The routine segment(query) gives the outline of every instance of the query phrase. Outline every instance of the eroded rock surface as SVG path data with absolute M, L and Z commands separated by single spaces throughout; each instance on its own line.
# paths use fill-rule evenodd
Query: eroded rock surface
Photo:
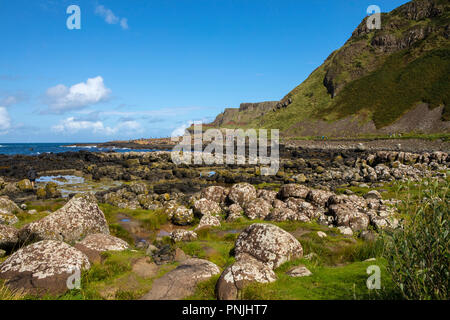
M 0 278 L 7 280 L 6 284 L 13 289 L 22 289 L 33 294 L 43 294 L 47 293 L 54 294 L 62 294 L 68 290 L 68 280 L 71 281 L 70 277 L 76 273 L 90 268 L 90 264 L 87 257 L 83 253 L 63 242 L 51 240 L 45 240 L 30 245 L 15 252 L 0 265 Z

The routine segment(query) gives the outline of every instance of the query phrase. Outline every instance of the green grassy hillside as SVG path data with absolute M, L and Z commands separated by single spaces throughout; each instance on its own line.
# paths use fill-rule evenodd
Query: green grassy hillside
M 301 84 L 284 97 L 280 103 L 288 106 L 271 110 L 246 123 L 239 123 L 239 127 L 256 128 L 260 127 L 280 129 L 285 135 L 294 136 L 306 135 L 303 124 L 317 122 L 332 124 L 338 120 L 350 117 L 358 121 L 358 125 L 363 125 L 372 120 L 376 130 L 392 124 L 419 103 L 427 103 L 430 109 L 443 105 L 442 121 L 450 121 L 449 99 L 450 85 L 449 81 L 450 67 L 450 43 L 449 36 L 450 6 L 447 1 L 435 0 L 416 0 L 408 3 L 382 16 L 382 28 L 378 30 L 368 30 L 364 19 L 344 46 L 331 54 L 323 64 L 319 67 Z M 226 123 L 221 127 L 236 127 L 235 123 Z

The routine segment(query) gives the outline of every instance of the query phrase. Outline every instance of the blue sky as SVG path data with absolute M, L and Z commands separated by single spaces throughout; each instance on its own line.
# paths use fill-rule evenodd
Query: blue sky
M 169 136 L 173 130 L 184 126 L 191 121 L 210 121 L 227 107 L 238 107 L 241 102 L 255 102 L 280 99 L 299 84 L 335 50 L 342 46 L 366 14 L 367 6 L 377 4 L 385 13 L 408 1 L 403 0 L 331 0 L 313 1 L 291 0 L 112 0 L 97 1 L 55 0 L 40 1 L 20 0 L 10 1 L 0 0 L 0 142 L 96 142 L 123 139 Z M 66 25 L 68 5 L 79 5 L 81 12 L 81 30 L 69 30 Z

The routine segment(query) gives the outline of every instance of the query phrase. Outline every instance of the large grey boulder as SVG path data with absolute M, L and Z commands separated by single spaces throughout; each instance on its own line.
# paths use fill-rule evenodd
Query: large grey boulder
M 249 226 L 241 233 L 236 241 L 235 252 L 236 260 L 240 260 L 241 257 L 246 256 L 243 254 L 249 255 L 264 263 L 272 269 L 279 267 L 282 264 L 290 260 L 302 257 L 303 251 L 301 244 L 295 237 L 277 226 L 270 224 L 257 223 Z
M 277 278 L 275 273 L 270 267 L 254 258 L 251 256 L 243 254 L 240 259 L 224 270 L 216 284 L 216 295 L 219 300 L 235 300 L 240 298 L 241 291 L 249 284 L 253 282 L 264 283 L 269 283 L 275 281 Z
M 50 240 L 45 240 L 30 245 L 15 252 L 0 265 L 0 279 L 5 279 L 7 286 L 13 289 L 22 289 L 32 294 L 61 294 L 72 288 L 74 288 L 69 286 L 76 284 L 76 276 L 81 274 L 82 270 L 86 270 L 90 268 L 90 264 L 87 257 L 83 253 L 63 242 Z
M 31 223 L 23 227 L 19 232 L 20 240 L 24 242 L 44 240 L 55 240 L 67 242 L 76 242 L 88 235 L 100 233 L 109 234 L 109 230 L 107 222 L 103 213 L 98 206 L 95 197 L 91 194 L 76 195 L 60 209 L 40 220 Z
M 180 300 L 194 293 L 195 290 L 198 283 L 210 279 L 211 277 L 220 273 L 219 267 L 213 263 L 206 260 L 192 258 L 184 261 L 175 269 L 167 273 L 153 282 L 152 289 L 145 295 L 140 300 Z

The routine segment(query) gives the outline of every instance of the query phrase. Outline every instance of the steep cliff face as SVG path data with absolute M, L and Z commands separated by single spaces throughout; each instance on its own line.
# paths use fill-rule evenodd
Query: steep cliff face
M 448 132 L 450 117 L 450 75 L 450 2 L 446 0 L 416 0 L 403 5 L 389 13 L 382 13 L 381 18 L 381 29 L 372 30 L 367 27 L 367 17 L 362 21 L 342 48 L 333 52 L 304 82 L 289 93 L 271 110 L 263 112 L 246 113 L 245 120 L 236 126 L 275 128 L 280 129 L 285 136 L 311 135 L 312 129 L 321 129 L 318 134 L 334 136 L 363 133 L 378 133 L 390 130 L 405 132 Z M 415 109 L 430 112 L 429 116 L 424 114 L 423 119 L 434 119 L 433 125 L 406 126 L 402 118 Z M 242 111 L 234 110 L 230 118 L 238 119 Z M 436 111 L 441 113 L 436 121 Z M 224 125 L 217 122 L 218 126 Z
M 240 104 L 240 108 L 226 108 L 223 113 L 219 114 L 211 125 L 216 126 L 222 126 L 246 124 L 252 120 L 256 117 L 260 117 L 270 111 L 273 111 L 275 106 L 278 104 L 278 101 L 266 101 L 268 102 L 252 103 L 244 103 Z

